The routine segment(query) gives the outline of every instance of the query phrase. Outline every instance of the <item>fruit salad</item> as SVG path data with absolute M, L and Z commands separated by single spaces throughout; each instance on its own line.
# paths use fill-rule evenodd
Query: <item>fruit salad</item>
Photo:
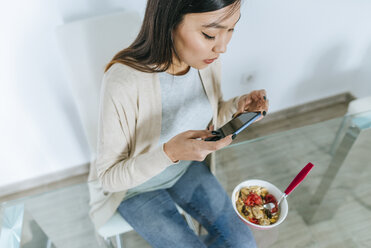
M 236 202 L 236 207 L 239 213 L 247 220 L 252 223 L 265 226 L 273 224 L 278 220 L 279 214 L 279 209 L 277 205 L 277 201 L 275 197 L 271 194 L 270 194 L 266 188 L 259 186 L 251 186 L 242 188 L 238 193 L 238 196 Z M 272 203 L 276 206 L 270 211 L 262 206 L 267 203 Z

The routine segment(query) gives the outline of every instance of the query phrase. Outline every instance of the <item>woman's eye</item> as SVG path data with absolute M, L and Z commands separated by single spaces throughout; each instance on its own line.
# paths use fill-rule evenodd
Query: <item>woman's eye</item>
M 202 32 L 202 33 L 206 39 L 212 40 L 216 38 L 215 37 L 207 35 L 206 33 Z

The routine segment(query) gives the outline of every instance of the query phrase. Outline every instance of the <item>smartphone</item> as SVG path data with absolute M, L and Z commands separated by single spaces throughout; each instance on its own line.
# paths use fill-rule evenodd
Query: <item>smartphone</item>
M 235 137 L 237 135 L 250 125 L 261 116 L 261 112 L 246 112 L 237 116 L 223 126 L 217 130 L 218 134 L 216 136 L 205 139 L 205 141 L 216 141 L 221 139 L 231 134 Z

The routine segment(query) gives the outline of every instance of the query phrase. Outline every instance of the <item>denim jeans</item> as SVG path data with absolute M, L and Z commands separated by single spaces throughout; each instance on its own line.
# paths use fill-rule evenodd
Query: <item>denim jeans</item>
M 140 194 L 126 200 L 121 203 L 118 210 L 123 217 L 152 247 L 165 248 L 181 248 L 185 247 L 189 248 L 208 247 L 234 247 L 238 248 L 249 247 L 256 247 L 254 238 L 249 228 L 238 217 L 234 211 L 230 198 L 217 180 L 211 173 L 206 165 L 202 162 L 193 162 L 189 167 L 186 173 L 170 188 L 157 190 Z M 177 204 L 201 224 L 208 232 L 208 236 L 202 239 L 192 231 L 176 208 L 175 203 Z

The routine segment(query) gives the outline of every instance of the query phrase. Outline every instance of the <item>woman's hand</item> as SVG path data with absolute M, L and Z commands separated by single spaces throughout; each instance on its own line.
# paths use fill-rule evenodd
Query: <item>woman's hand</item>
M 197 131 L 191 130 L 179 134 L 174 137 L 164 144 L 164 151 L 173 162 L 176 162 L 180 160 L 203 161 L 207 155 L 214 151 L 218 150 L 228 145 L 232 142 L 232 134 L 226 137 L 217 141 L 204 141 L 205 138 L 216 136 L 211 134 L 211 130 L 201 130 Z
M 269 102 L 266 96 L 266 91 L 264 90 L 255 90 L 257 91 L 253 91 L 248 94 L 241 96 L 238 103 L 237 112 L 232 116 L 234 117 L 246 111 L 251 112 L 262 112 L 262 116 L 265 116 L 268 110 L 269 104 Z M 262 117 L 258 118 L 261 119 Z

